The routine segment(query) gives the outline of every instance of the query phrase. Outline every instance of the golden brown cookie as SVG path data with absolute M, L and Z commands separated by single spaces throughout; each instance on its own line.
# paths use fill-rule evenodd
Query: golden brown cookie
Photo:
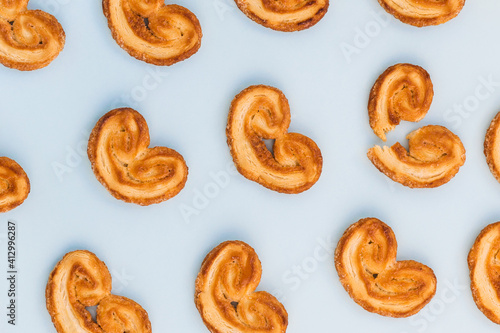
M 227 241 L 220 244 L 209 253 L 204 260 L 196 280 L 195 293 L 195 303 L 206 326 L 213 333 L 258 333 L 262 332 L 285 333 L 288 322 L 288 315 L 282 304 L 272 295 L 264 291 L 255 291 L 260 281 L 262 270 L 260 260 L 252 247 L 242 241 Z
M 500 251 L 500 222 L 496 222 L 485 227 L 478 236 L 468 255 L 468 263 L 470 274 L 472 295 L 477 306 L 489 319 L 495 323 L 500 324 L 500 259 L 499 255 Z
M 368 311 L 391 317 L 407 317 L 415 314 L 419 311 L 431 300 L 435 293 L 437 281 L 432 269 L 414 260 L 396 261 L 397 251 L 397 241 L 391 228 L 381 221 L 375 218 L 366 218 L 360 220 L 349 227 L 344 233 L 339 242 L 335 251 L 335 266 L 343 286 L 353 300 Z
M 130 55 L 138 59 L 155 65 L 168 66 L 188 58 L 197 52 L 201 45 L 202 33 L 200 24 L 196 16 L 186 8 L 174 4 L 165 5 L 164 0 L 103 0 L 103 10 L 113 37 L 120 47 L 127 51 Z
M 309 1 L 293 0 L 278 1 L 268 0 L 235 0 L 236 4 L 244 14 L 254 21 L 268 28 L 275 30 L 289 32 L 303 30 L 315 25 L 327 12 L 329 4 L 329 0 L 313 0 Z
M 226 132 L 228 144 L 235 164 L 239 172 L 245 177 L 275 191 L 285 193 L 300 193 L 310 188 L 319 179 L 322 169 L 322 157 L 321 152 L 313 140 L 303 135 L 296 133 L 287 133 L 290 122 L 290 111 L 288 101 L 282 92 L 275 88 L 263 85 L 249 86 L 238 94 L 231 103 Z M 272 153 L 267 148 L 264 139 L 275 139 Z
M 150 143 L 149 130 L 145 119 L 136 111 L 130 108 L 119 108 L 111 111 L 106 114 L 98 121 L 90 135 L 88 146 L 88 156 L 96 178 L 104 185 L 115 198 L 140 205 L 149 205 L 167 200 L 178 194 L 184 186 L 187 180 L 188 168 L 182 156 L 173 149 L 162 147 L 147 148 Z
M 67 253 L 50 274 L 46 289 L 46 306 L 58 333 L 103 333 L 126 332 L 151 333 L 151 325 L 146 311 L 137 303 L 127 298 L 111 294 L 111 276 L 105 264 L 92 253 L 83 249 Z M 96 322 L 93 321 L 91 315 L 85 307 L 97 306 L 97 315 Z
M 430 107 L 433 97 L 433 86 L 429 74 L 422 67 L 405 63 L 394 65 L 385 70 L 378 78 L 375 83 L 370 92 L 368 107 L 370 125 L 376 135 L 386 142 L 385 133 L 394 129 L 402 120 L 416 122 L 424 118 Z
M 494 118 L 491 123 L 488 129 L 485 137 L 484 146 L 484 153 L 486 157 L 486 160 L 491 172 L 500 183 L 500 111 Z
M 395 144 L 390 148 L 386 146 L 382 147 L 378 146 L 369 149 L 367 156 L 376 167 L 383 173 L 393 180 L 411 188 L 429 188 L 441 186 L 453 178 L 465 161 L 465 149 L 460 139 L 445 127 L 434 125 L 429 125 L 411 132 L 407 137 L 409 144 L 409 148 L 408 152 L 399 142 Z
M 8 67 L 24 71 L 35 70 L 46 66 L 55 59 L 63 48 L 65 43 L 65 34 L 63 29 L 55 17 L 47 13 L 40 10 L 27 10 L 28 0 L 0 0 L 0 63 Z
M 0 213 L 8 211 L 22 204 L 30 192 L 30 183 L 27 175 L 20 165 L 13 160 L 7 157 L 0 157 Z
M 404 23 L 419 27 L 434 25 L 438 25 L 446 22 L 457 16 L 460 12 L 465 4 L 465 0 L 378 0 L 381 6 L 389 13 Z

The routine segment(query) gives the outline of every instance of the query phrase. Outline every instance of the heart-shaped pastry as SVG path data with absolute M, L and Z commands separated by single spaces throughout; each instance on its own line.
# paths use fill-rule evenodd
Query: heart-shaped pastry
M 313 0 L 309 1 L 295 0 L 276 1 L 268 0 L 235 0 L 236 3 L 240 10 L 252 20 L 268 28 L 275 30 L 289 32 L 303 30 L 315 25 L 327 12 L 329 4 L 329 0 Z
M 385 70 L 378 78 L 375 83 L 370 92 L 368 107 L 370 125 L 376 135 L 386 142 L 385 133 L 394 129 L 399 124 L 401 120 L 416 122 L 424 118 L 430 107 L 433 97 L 433 86 L 429 74 L 422 67 L 405 63 L 394 65 Z
M 50 274 L 46 289 L 46 306 L 58 333 L 111 333 L 120 332 L 151 333 L 151 326 L 147 312 L 137 303 L 127 298 L 111 294 L 111 276 L 105 264 L 92 253 L 83 249 L 67 253 Z M 90 313 L 85 307 L 97 306 L 97 315 L 96 322 L 93 321 Z
M 500 183 L 500 111 L 494 118 L 491 122 L 486 134 L 484 144 L 484 155 L 485 153 L 487 163 L 491 172 Z
M 454 134 L 445 127 L 436 125 L 427 125 L 410 133 L 407 137 L 409 141 L 409 149 L 408 151 L 398 142 L 391 147 L 384 146 L 383 148 L 377 145 L 369 150 L 367 156 L 376 167 L 383 173 L 393 180 L 411 188 L 429 188 L 441 186 L 453 178 L 465 161 L 465 149 L 459 137 Z
M 200 24 L 196 16 L 186 8 L 176 5 L 165 5 L 163 0 L 103 0 L 103 10 L 113 37 L 120 47 L 127 51 L 130 55 L 140 60 L 156 65 L 167 66 L 186 59 L 196 53 L 201 46 L 202 32 Z
M 288 322 L 288 315 L 282 304 L 272 295 L 264 291 L 255 291 L 260 281 L 262 270 L 260 260 L 252 247 L 242 241 L 226 241 L 217 246 L 205 257 L 196 280 L 195 293 L 195 303 L 206 326 L 213 333 L 257 333 L 262 332 L 285 333 Z
M 470 273 L 472 295 L 477 307 L 493 322 L 500 324 L 500 225 L 500 221 L 487 226 L 481 231 L 471 249 L 468 256 L 468 265 Z
M 63 29 L 55 17 L 47 13 L 40 10 L 27 10 L 28 0 L 0 0 L 0 63 L 8 67 L 24 71 L 35 70 L 46 66 L 55 59 L 63 48 L 65 43 L 65 34 Z
M 19 164 L 13 160 L 7 157 L 0 157 L 0 213 L 8 211 L 22 204 L 27 197 L 30 191 L 30 184 L 28 176 Z
M 282 92 L 275 88 L 263 85 L 257 85 L 246 88 L 235 97 L 231 104 L 226 131 L 228 144 L 235 164 L 239 172 L 248 179 L 256 182 L 272 190 L 284 193 L 300 193 L 310 188 L 319 179 L 322 169 L 322 157 L 321 152 L 313 140 L 303 135 L 296 133 L 287 133 L 290 122 L 290 111 L 288 101 Z M 275 139 L 272 154 L 266 147 L 264 139 Z
M 366 218 L 360 220 L 349 227 L 344 233 L 339 242 L 335 251 L 335 266 L 343 286 L 353 300 L 368 311 L 391 317 L 407 317 L 415 314 L 431 300 L 436 290 L 436 277 L 430 268 L 413 260 L 396 261 L 397 249 L 397 244 L 395 236 L 391 228 L 381 221 L 375 218 Z
M 187 180 L 188 168 L 182 156 L 173 149 L 162 147 L 148 148 L 150 142 L 149 131 L 146 121 L 138 112 L 130 108 L 120 108 L 111 111 L 104 115 L 97 123 L 91 133 L 88 145 L 88 156 L 96 178 L 104 185 L 115 198 L 140 205 L 149 205 L 167 200 L 178 194 L 184 186 Z
M 446 22 L 457 16 L 460 12 L 465 4 L 465 0 L 378 0 L 381 6 L 389 13 L 404 23 L 419 27 L 434 25 L 438 25 Z

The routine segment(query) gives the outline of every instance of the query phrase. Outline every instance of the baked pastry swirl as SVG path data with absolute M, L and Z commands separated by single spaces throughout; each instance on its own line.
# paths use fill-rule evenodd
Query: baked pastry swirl
M 487 226 L 481 231 L 471 249 L 468 256 L 468 263 L 470 274 L 472 295 L 477 307 L 493 322 L 500 324 L 500 260 L 499 256 L 500 250 L 500 221 Z
M 419 27 L 434 25 L 438 25 L 446 22 L 457 16 L 460 12 L 465 4 L 465 0 L 378 0 L 381 6 L 389 13 L 404 23 Z
M 146 121 L 137 111 L 129 108 L 119 108 L 111 111 L 104 115 L 96 124 L 90 135 L 88 146 L 88 154 L 95 176 L 109 191 L 117 199 L 141 205 L 149 205 L 167 200 L 178 194 L 184 186 L 187 180 L 188 168 L 182 156 L 174 150 L 164 147 L 148 148 L 150 142 L 149 131 Z
M 163 0 L 103 0 L 103 10 L 113 37 L 120 47 L 127 51 L 130 55 L 138 59 L 155 65 L 168 66 L 188 58 L 197 52 L 201 45 L 202 33 L 200 24 L 196 16 L 186 8 L 174 4 L 165 5 Z
M 485 153 L 487 163 L 491 172 L 500 183 L 500 111 L 494 118 L 491 123 L 488 129 L 485 137 L 484 146 L 484 155 Z
M 151 333 L 151 325 L 146 311 L 137 303 L 127 298 L 111 294 L 111 276 L 105 264 L 92 253 L 84 250 L 79 250 L 67 253 L 55 267 L 51 273 L 46 288 L 46 306 L 58 333 L 103 333 L 126 332 Z M 91 315 L 85 307 L 97 306 L 97 315 L 96 322 L 93 321 Z
M 313 0 L 309 1 L 295 0 L 274 1 L 270 0 L 235 0 L 236 3 L 240 10 L 252 20 L 268 28 L 275 30 L 289 32 L 303 30 L 315 25 L 327 12 L 329 4 L 329 0 Z
M 411 188 L 429 188 L 441 186 L 453 178 L 465 161 L 465 149 L 460 139 L 445 127 L 436 125 L 427 125 L 410 133 L 407 137 L 409 141 L 409 150 L 407 151 L 399 142 L 390 147 L 385 147 L 375 146 L 369 150 L 367 156 L 378 169 L 393 180 Z
M 40 10 L 27 10 L 28 0 L 0 0 L 0 63 L 8 67 L 24 71 L 35 70 L 46 66 L 55 59 L 63 48 L 65 43 L 65 34 L 63 29 L 55 17 L 47 13 Z
M 339 242 L 335 251 L 335 266 L 343 286 L 353 300 L 368 311 L 391 317 L 407 317 L 415 314 L 427 304 L 435 294 L 437 281 L 433 272 L 429 267 L 412 260 L 396 261 L 397 251 L 397 241 L 391 228 L 381 221 L 375 218 L 364 218 L 350 226 L 344 233 Z
M 238 170 L 243 176 L 272 190 L 284 193 L 300 193 L 310 188 L 319 179 L 322 169 L 322 157 L 321 152 L 313 140 L 303 135 L 296 133 L 287 133 L 290 122 L 290 111 L 288 101 L 282 92 L 276 88 L 263 85 L 257 85 L 246 88 L 235 97 L 231 104 L 226 132 L 228 144 L 235 164 Z M 272 154 L 266 147 L 264 139 L 275 139 Z
M 0 213 L 8 211 L 22 204 L 27 197 L 30 191 L 30 184 L 28 176 L 20 165 L 13 160 L 7 157 L 0 157 Z
M 385 133 L 394 129 L 402 120 L 416 122 L 424 118 L 430 107 L 433 97 L 433 86 L 429 74 L 422 67 L 405 63 L 394 65 L 385 70 L 378 78 L 375 83 L 370 92 L 368 107 L 370 125 L 376 135 L 386 142 Z
M 206 326 L 213 333 L 229 333 L 233 332 L 246 333 L 272 332 L 277 333 L 285 333 L 288 322 L 288 315 L 282 304 L 272 295 L 264 291 L 254 292 L 260 282 L 262 270 L 260 260 L 252 247 L 242 241 L 227 241 L 220 244 L 209 253 L 204 260 L 196 280 L 195 293 L 195 303 Z

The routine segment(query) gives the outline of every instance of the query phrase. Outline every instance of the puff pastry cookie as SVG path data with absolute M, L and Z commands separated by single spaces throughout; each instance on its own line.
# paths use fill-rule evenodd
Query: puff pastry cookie
M 484 153 L 486 157 L 486 160 L 491 172 L 500 183 L 500 111 L 494 118 L 491 123 L 488 129 L 485 137 L 484 146 Z
M 378 169 L 393 180 L 411 188 L 429 188 L 441 186 L 453 178 L 465 161 L 465 149 L 460 139 L 445 127 L 434 125 L 429 125 L 411 132 L 407 137 L 409 144 L 409 148 L 408 152 L 399 142 L 390 147 L 385 147 L 376 146 L 368 150 L 367 156 Z
M 275 30 L 289 32 L 303 30 L 315 25 L 327 12 L 329 4 L 329 0 L 313 0 L 309 1 L 293 0 L 280 1 L 266 0 L 235 0 L 236 4 L 244 14 L 254 21 L 268 28 Z
M 402 120 L 416 122 L 424 118 L 430 107 L 433 97 L 433 86 L 429 74 L 422 67 L 405 63 L 393 65 L 382 73 L 376 81 L 370 92 L 368 107 L 370 125 L 376 135 L 386 142 L 385 133 L 394 129 Z
M 7 157 L 0 157 L 0 213 L 8 211 L 22 204 L 27 197 L 30 191 L 30 184 L 28 176 L 19 164 L 13 160 Z
M 378 0 L 381 6 L 389 13 L 404 23 L 419 27 L 434 25 L 438 25 L 446 22 L 457 16 L 460 12 L 465 4 L 465 0 L 382 0 Z
M 108 20 L 108 24 L 113 37 L 120 47 L 137 59 L 156 65 L 167 66 L 186 59 L 196 53 L 201 46 L 202 32 L 200 24 L 196 16 L 186 8 L 174 4 L 165 5 L 163 0 L 103 0 L 103 11 Z
M 384 316 L 395 317 L 407 317 L 415 314 L 427 304 L 435 294 L 437 281 L 433 272 L 429 267 L 412 260 L 396 261 L 397 249 L 397 244 L 395 236 L 391 228 L 381 221 L 375 218 L 366 218 L 360 220 L 349 227 L 344 233 L 339 242 L 335 251 L 335 266 L 343 286 L 353 300 L 367 310 Z
M 115 198 L 128 202 L 143 205 L 149 205 L 167 200 L 178 194 L 184 186 L 187 180 L 188 168 L 182 156 L 174 150 L 164 147 L 148 148 L 150 142 L 149 131 L 146 121 L 138 112 L 130 108 L 120 108 L 111 111 L 104 115 L 97 123 L 91 133 L 88 145 L 88 156 L 96 178 L 104 185 Z
M 103 333 L 126 332 L 151 333 L 151 325 L 146 311 L 137 303 L 127 298 L 111 294 L 111 276 L 105 264 L 92 253 L 84 250 L 78 250 L 67 254 L 63 258 L 55 267 L 51 273 L 46 288 L 46 306 L 58 333 Z M 96 323 L 92 320 L 91 315 L 85 307 L 97 306 L 97 314 Z
M 263 85 L 257 85 L 246 88 L 235 97 L 231 104 L 226 131 L 228 144 L 235 164 L 239 172 L 245 177 L 275 191 L 285 193 L 300 193 L 310 188 L 319 179 L 322 169 L 322 157 L 321 152 L 313 140 L 301 134 L 287 132 L 290 122 L 290 111 L 288 101 L 282 92 L 276 88 Z M 266 147 L 264 139 L 275 139 L 272 154 Z
M 260 260 L 252 247 L 242 241 L 227 241 L 220 244 L 209 253 L 204 260 L 196 280 L 195 293 L 195 303 L 206 326 L 213 333 L 255 333 L 264 332 L 285 333 L 288 322 L 288 315 L 282 304 L 272 295 L 264 291 L 255 291 L 260 281 L 262 270 Z
M 35 70 L 46 66 L 55 59 L 63 48 L 65 43 L 65 34 L 63 29 L 55 17 L 47 13 L 40 10 L 27 10 L 28 0 L 2 0 L 0 3 L 0 63 L 8 67 L 24 71 Z

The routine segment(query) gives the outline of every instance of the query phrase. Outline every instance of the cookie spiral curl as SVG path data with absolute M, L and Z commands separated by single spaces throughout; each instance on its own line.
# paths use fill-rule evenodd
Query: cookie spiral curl
M 381 6 L 390 14 L 404 23 L 419 27 L 434 25 L 438 25 L 446 22 L 457 16 L 460 12 L 465 4 L 465 0 L 378 0 Z
M 150 142 L 149 131 L 146 121 L 137 111 L 129 108 L 120 108 L 111 111 L 106 114 L 98 121 L 89 138 L 88 154 L 95 176 L 109 191 L 115 198 L 128 202 L 143 205 L 149 205 L 167 200 L 178 194 L 184 186 L 187 180 L 188 168 L 182 156 L 174 150 L 164 147 L 148 148 Z
M 202 33 L 200 24 L 196 16 L 186 8 L 176 5 L 165 5 L 163 0 L 103 0 L 103 10 L 113 37 L 120 47 L 127 51 L 130 55 L 142 61 L 161 66 L 168 66 L 188 58 L 197 52 L 201 45 Z
M 328 10 L 329 0 L 314 0 L 310 1 L 294 0 L 282 0 L 278 1 L 266 0 L 235 0 L 236 4 L 243 13 L 251 19 L 259 24 L 271 29 L 280 31 L 289 32 L 303 30 L 308 28 L 314 25 L 321 20 Z
M 0 157 L 0 213 L 8 211 L 22 204 L 29 194 L 30 190 L 30 184 L 28 176 L 19 164 L 13 160 L 7 157 Z
M 232 332 L 249 333 L 269 332 L 278 333 L 285 333 L 288 322 L 288 315 L 282 304 L 272 295 L 264 291 L 255 292 L 261 278 L 262 270 L 260 260 L 252 247 L 242 241 L 226 241 L 215 248 L 207 255 L 203 262 L 196 281 L 195 292 L 195 303 L 206 326 L 213 333 L 228 333 Z
M 484 152 L 489 169 L 496 179 L 500 182 L 500 111 L 494 118 L 491 122 L 486 134 L 484 144 Z
M 0 0 L 0 63 L 8 67 L 24 71 L 30 71 L 45 67 L 55 59 L 63 48 L 65 43 L 65 34 L 63 29 L 55 17 L 47 13 L 40 10 L 27 10 L 28 0 Z
M 83 250 L 78 250 L 66 254 L 50 274 L 46 289 L 46 306 L 58 333 L 105 333 L 126 332 L 151 333 L 151 325 L 146 311 L 135 302 L 127 298 L 111 294 L 111 276 L 105 264 L 91 252 Z M 97 306 L 97 322 L 93 321 L 91 315 L 85 307 Z
M 416 122 L 424 118 L 428 111 L 432 102 L 433 96 L 433 86 L 429 74 L 422 67 L 410 64 L 403 63 L 394 65 L 385 70 L 376 81 L 370 92 L 368 107 L 370 125 L 376 135 L 386 142 L 385 133 L 394 129 L 402 120 Z
M 488 318 L 496 324 L 500 324 L 500 252 L 500 221 L 487 226 L 481 231 L 471 249 L 468 256 L 468 265 L 470 273 L 472 295 L 477 306 L 484 314 Z
M 390 147 L 385 147 L 376 146 L 368 150 L 367 156 L 376 167 L 383 173 L 393 180 L 411 188 L 429 188 L 441 186 L 453 178 L 460 168 L 465 162 L 465 149 L 459 137 L 454 134 L 445 127 L 434 125 L 428 125 L 412 132 L 407 137 L 409 144 L 409 148 L 408 152 L 399 142 Z
M 344 233 L 335 250 L 335 266 L 343 286 L 353 300 L 368 311 L 391 317 L 407 317 L 415 314 L 427 304 L 435 294 L 437 281 L 433 271 L 428 267 L 413 260 L 401 261 L 396 261 L 397 249 L 397 244 L 395 236 L 391 228 L 381 221 L 375 218 L 366 218 L 360 220 L 349 227 Z
M 246 88 L 236 96 L 231 104 L 226 132 L 228 144 L 235 164 L 239 172 L 245 177 L 275 191 L 285 193 L 300 193 L 312 187 L 319 178 L 322 170 L 322 157 L 321 152 L 314 141 L 303 135 L 296 133 L 287 133 L 290 122 L 290 111 L 287 99 L 281 91 L 275 88 L 263 85 L 257 85 Z M 272 154 L 267 148 L 263 139 L 275 139 Z

